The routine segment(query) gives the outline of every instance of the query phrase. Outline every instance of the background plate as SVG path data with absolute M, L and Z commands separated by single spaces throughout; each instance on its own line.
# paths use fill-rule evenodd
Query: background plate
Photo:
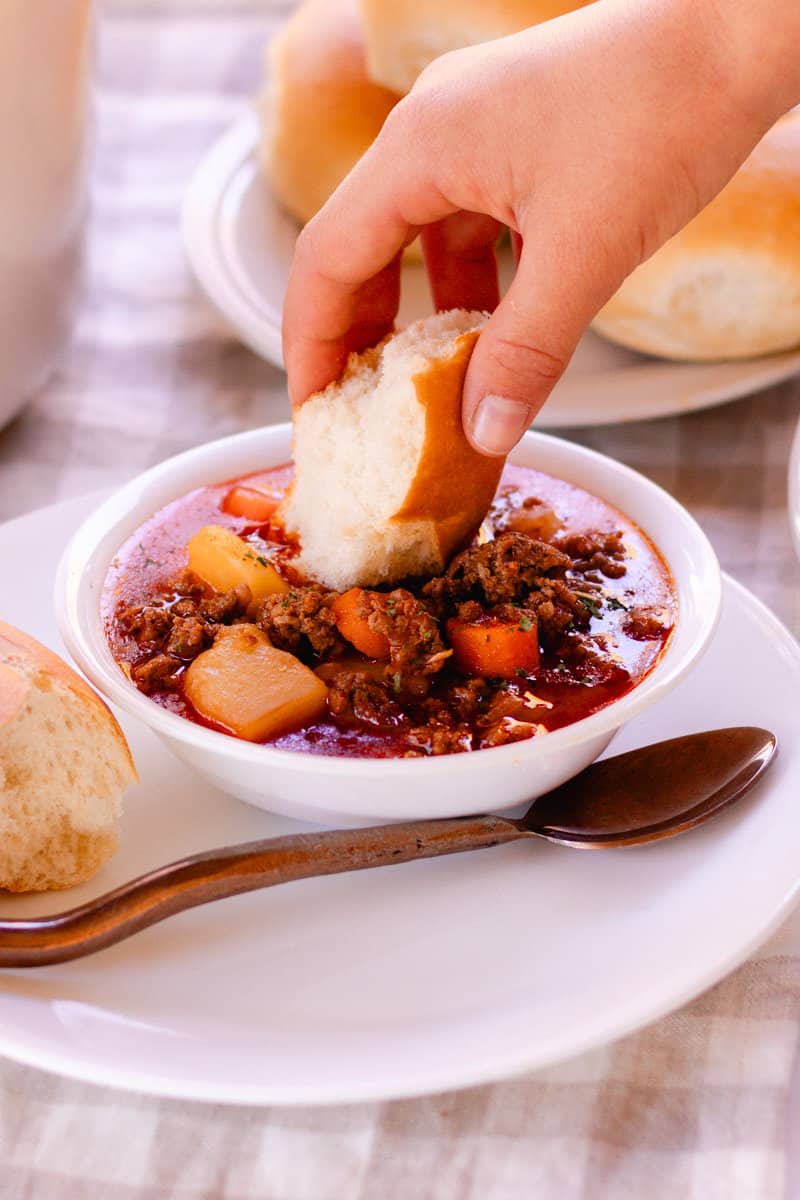
M 554 1062 L 631 1031 L 688 999 L 741 961 L 788 912 L 798 889 L 797 831 L 800 748 L 796 735 L 796 701 L 800 686 L 800 649 L 785 629 L 748 593 L 728 580 L 722 622 L 711 648 L 696 671 L 660 705 L 629 725 L 612 745 L 617 750 L 715 725 L 754 723 L 772 728 L 782 740 L 778 760 L 752 797 L 715 823 L 682 838 L 626 851 L 586 853 L 541 843 L 519 844 L 451 858 L 288 885 L 188 912 L 84 961 L 30 971 L 0 971 L 0 1052 L 17 1060 L 83 1079 L 161 1095 L 240 1103 L 324 1103 L 419 1094 L 472 1084 Z M 121 851 L 93 882 L 69 892 L 36 897 L 1 897 L 0 916 L 28 916 L 66 908 L 183 854 L 299 828 L 296 824 L 238 803 L 194 777 L 144 728 L 122 716 L 142 780 L 127 798 Z M 4 579 L 3 616 L 60 650 L 51 609 L 52 574 L 65 540 L 98 501 L 90 497 L 48 508 L 0 527 L 0 561 L 15 563 Z
M 283 298 L 297 232 L 297 224 L 280 209 L 260 175 L 255 157 L 259 131 L 254 117 L 248 116 L 235 125 L 206 155 L 192 177 L 185 198 L 182 223 L 185 248 L 196 277 L 217 308 L 247 345 L 267 360 L 282 366 L 280 330 Z M 540 428 L 607 424 L 679 414 L 725 402 L 775 384 L 800 371 L 800 351 L 753 360 L 703 364 L 677 364 L 628 351 L 589 331 L 584 337 L 566 373 L 535 423 Z M 423 267 L 404 266 L 400 321 L 410 321 L 432 311 Z M 506 280 L 511 272 L 510 253 L 501 256 L 501 273 Z

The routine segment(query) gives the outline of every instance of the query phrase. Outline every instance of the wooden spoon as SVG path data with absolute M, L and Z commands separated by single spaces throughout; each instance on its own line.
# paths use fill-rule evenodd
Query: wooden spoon
M 83 905 L 47 918 L 0 920 L 0 967 L 34 967 L 75 959 L 112 945 L 174 914 L 208 902 L 294 880 L 382 866 L 483 848 L 534 836 L 576 847 L 595 849 L 633 845 L 677 834 L 709 819 L 743 796 L 770 763 L 777 745 L 774 735 L 759 728 L 737 727 L 684 736 L 597 762 L 557 789 L 535 800 L 524 817 L 517 819 L 493 815 L 408 822 L 350 830 L 304 833 L 242 844 L 196 855 L 157 869 Z

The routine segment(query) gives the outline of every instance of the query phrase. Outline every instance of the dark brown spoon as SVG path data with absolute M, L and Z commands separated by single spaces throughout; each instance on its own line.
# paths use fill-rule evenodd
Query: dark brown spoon
M 695 734 L 652 745 L 595 763 L 570 781 L 538 799 L 520 820 L 493 815 L 408 822 L 359 829 L 298 834 L 242 844 L 196 855 L 155 870 L 81 906 L 47 918 L 0 920 L 0 967 L 34 967 L 71 960 L 98 951 L 172 915 L 215 900 L 293 880 L 388 865 L 498 845 L 532 835 L 571 846 L 595 849 L 633 845 L 673 835 L 702 823 L 739 799 L 765 770 L 777 749 L 774 735 L 760 728 L 740 727 Z

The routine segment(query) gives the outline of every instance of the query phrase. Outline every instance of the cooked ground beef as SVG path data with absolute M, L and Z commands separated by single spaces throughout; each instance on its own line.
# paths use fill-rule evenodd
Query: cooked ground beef
M 665 626 L 661 615 L 645 608 L 639 607 L 630 608 L 623 624 L 623 631 L 630 637 L 636 640 L 654 640 L 661 637 L 665 631 Z
M 155 606 L 133 606 L 122 611 L 119 615 L 120 625 L 141 645 L 151 647 L 160 645 L 170 633 L 172 625 L 172 618 L 168 609 Z
M 190 661 L 210 645 L 213 640 L 213 627 L 196 616 L 173 617 L 171 632 L 165 646 L 166 653 L 182 660 Z
M 398 672 L 403 676 L 410 674 L 434 675 L 440 670 L 452 653 L 443 642 L 437 621 L 425 604 L 408 590 L 400 588 L 387 593 L 364 591 L 361 601 L 361 612 L 373 632 L 386 637 L 390 648 L 389 661 L 393 672 Z
M 486 680 L 473 678 L 447 689 L 447 698 L 432 696 L 422 702 L 415 711 L 415 717 L 427 727 L 454 727 L 463 725 L 474 720 L 490 703 L 493 693 L 491 688 Z
M 394 728 L 404 720 L 404 713 L 392 694 L 392 683 L 387 679 L 381 679 L 364 672 L 344 670 L 335 673 L 330 680 L 327 701 L 328 712 L 333 719 L 344 725 L 361 724 L 383 728 Z
M 519 720 L 510 716 L 504 716 L 497 721 L 487 726 L 480 736 L 479 741 L 479 748 L 483 748 L 504 745 L 525 740 L 535 736 L 538 726 L 534 723 Z
M 159 606 L 130 607 L 119 615 L 120 622 L 142 647 L 151 647 L 166 643 L 167 651 L 183 658 L 192 658 L 213 639 L 213 625 L 226 624 L 245 616 L 252 599 L 250 589 L 243 583 L 227 593 L 205 595 L 201 598 L 185 596 L 178 591 L 182 579 L 177 579 L 171 586 L 171 590 L 181 596 L 179 600 Z M 208 634 L 201 633 L 199 626 L 209 626 Z M 189 651 L 190 646 L 197 647 Z
M 178 659 L 166 654 L 157 654 L 146 661 L 132 667 L 131 676 L 141 690 L 148 694 L 159 691 L 168 691 L 177 689 L 184 664 Z
M 558 648 L 559 655 L 569 663 L 571 669 L 580 679 L 582 683 L 598 684 L 611 681 L 619 672 L 625 672 L 625 667 L 606 648 L 603 644 L 596 642 L 593 638 L 577 632 L 568 632 Z
M 256 622 L 277 647 L 292 652 L 308 662 L 321 658 L 344 645 L 338 632 L 331 604 L 337 594 L 315 586 L 293 588 L 289 593 L 268 595 L 261 603 L 256 613 Z
M 571 565 L 571 559 L 555 547 L 520 533 L 508 532 L 485 544 L 468 548 L 453 559 L 444 575 L 428 581 L 422 593 L 438 606 L 448 607 L 466 600 L 474 600 L 489 606 L 508 603 L 527 602 L 530 592 L 541 587 L 542 582 L 550 577 L 563 577 Z
M 556 539 L 555 544 L 572 559 L 577 569 L 584 573 L 588 570 L 594 570 L 609 578 L 620 578 L 626 574 L 625 560 L 626 551 L 621 531 L 601 532 L 592 530 L 585 532 L 568 534 Z
M 193 598 L 200 598 L 208 594 L 209 590 L 208 586 L 202 579 L 186 567 L 172 582 L 171 587 L 175 595 Z
M 409 748 L 406 753 L 406 757 L 424 757 L 469 751 L 473 749 L 473 734 L 467 725 L 450 726 L 422 726 L 413 728 L 408 735 Z
M 200 601 L 198 608 L 198 616 L 210 623 L 217 624 L 230 624 L 237 618 L 244 617 L 252 602 L 252 594 L 248 586 L 242 582 L 230 591 L 216 594 Z

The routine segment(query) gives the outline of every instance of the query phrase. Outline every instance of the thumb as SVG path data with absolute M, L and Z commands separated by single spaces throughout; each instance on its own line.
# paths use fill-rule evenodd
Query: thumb
M 526 238 L 514 282 L 480 335 L 471 359 L 463 391 L 463 419 L 466 435 L 475 448 L 486 455 L 502 456 L 508 453 L 522 436 L 560 378 L 595 309 L 588 294 L 586 264 L 574 262 L 569 270 L 552 250 L 541 253 Z

